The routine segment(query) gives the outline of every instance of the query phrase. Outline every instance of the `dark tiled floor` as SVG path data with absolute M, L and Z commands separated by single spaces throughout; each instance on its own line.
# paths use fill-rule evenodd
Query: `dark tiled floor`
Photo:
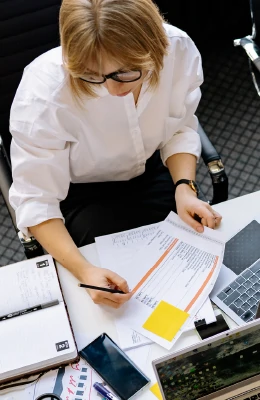
M 256 93 L 249 72 L 248 61 L 241 49 L 232 48 L 222 52 L 213 52 L 204 58 L 204 62 L 205 82 L 202 87 L 203 96 L 197 113 L 201 123 L 217 150 L 221 154 L 229 180 L 229 198 L 240 196 L 260 189 L 260 99 Z M 206 168 L 200 164 L 198 174 L 198 179 L 204 192 L 210 193 L 211 182 L 207 175 Z
M 260 189 L 260 100 L 254 89 L 249 72 L 247 59 L 240 49 L 232 48 L 225 50 L 216 50 L 203 58 L 205 81 L 202 87 L 203 96 L 197 113 L 203 127 L 221 155 L 229 178 L 229 198 L 240 196 Z M 1 195 L 0 196 L 0 266 L 20 260 L 24 258 L 21 248 Z M 206 197 L 211 198 L 211 181 L 202 160 L 199 165 L 197 179 Z

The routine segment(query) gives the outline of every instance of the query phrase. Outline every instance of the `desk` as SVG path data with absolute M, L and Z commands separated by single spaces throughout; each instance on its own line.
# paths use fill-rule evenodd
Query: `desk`
M 113 321 L 114 310 L 99 306 L 94 304 L 87 293 L 84 289 L 79 289 L 77 285 L 78 281 L 65 269 L 60 265 L 58 265 L 58 271 L 63 292 L 66 301 L 72 324 L 79 350 L 103 332 L 107 332 L 116 342 L 118 341 L 117 334 Z M 222 234 L 225 241 L 229 240 L 232 236 L 246 225 L 257 216 L 260 218 L 260 191 L 231 200 L 214 206 L 215 209 L 222 214 L 223 220 L 219 229 Z M 152 344 L 145 372 L 151 379 L 154 384 L 155 378 L 150 361 L 164 355 L 167 351 L 156 344 Z M 184 333 L 174 346 L 174 351 L 198 342 L 199 338 L 195 331 L 191 331 Z M 81 247 L 82 254 L 91 262 L 97 266 L 99 263 L 95 245 Z M 154 395 L 147 389 L 137 398 L 143 400 L 155 400 Z M 5 395 L 4 400 L 18 400 L 20 391 L 16 391 L 9 395 Z
M 75 335 L 77 343 L 80 349 L 104 331 L 113 338 L 116 342 L 118 341 L 117 334 L 113 321 L 114 310 L 98 306 L 93 303 L 86 291 L 77 287 L 77 280 L 65 269 L 58 264 L 58 270 L 60 279 Z M 260 191 L 231 200 L 214 206 L 215 209 L 222 214 L 223 220 L 219 229 L 223 234 L 223 238 L 226 242 L 237 232 L 251 221 L 255 216 L 260 215 Z M 168 351 L 155 344 L 152 344 L 145 372 L 151 379 L 155 383 L 155 379 L 151 364 L 152 360 L 166 354 Z M 198 342 L 199 338 L 195 331 L 191 331 L 184 333 L 174 346 L 174 350 L 182 348 Z M 91 262 L 97 266 L 99 263 L 97 253 L 95 248 L 95 244 L 81 247 L 82 254 Z M 139 399 L 146 400 L 154 400 L 155 398 L 149 390 L 145 390 Z

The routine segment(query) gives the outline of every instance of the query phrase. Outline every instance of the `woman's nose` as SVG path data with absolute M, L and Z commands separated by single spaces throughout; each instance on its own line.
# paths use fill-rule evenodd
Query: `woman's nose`
M 121 93 L 122 91 L 121 89 L 122 83 L 115 81 L 111 79 L 108 79 L 104 84 L 104 85 L 108 91 L 111 95 L 115 96 Z

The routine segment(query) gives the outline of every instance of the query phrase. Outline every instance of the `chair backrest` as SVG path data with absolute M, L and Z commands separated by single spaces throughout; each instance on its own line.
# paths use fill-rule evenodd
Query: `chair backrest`
M 253 27 L 252 32 L 255 43 L 256 42 L 259 47 L 260 45 L 260 1 L 258 0 L 250 0 L 251 15 Z
M 249 8 L 249 0 L 173 0 L 154 0 L 164 15 L 166 20 L 187 32 L 191 37 L 203 55 L 217 47 L 232 47 L 234 38 L 245 36 L 251 28 Z M 259 5 L 259 0 L 254 1 Z
M 0 0 L 0 134 L 5 152 L 8 158 L 10 157 L 10 149 L 11 135 L 9 131 L 9 122 L 10 108 L 24 69 L 33 59 L 52 48 L 59 45 L 58 17 L 61 0 Z
M 259 62 L 260 52 L 260 0 L 250 0 L 250 7 L 252 23 L 252 37 L 254 44 L 254 48 L 257 52 L 258 56 L 257 66 L 249 58 L 249 66 L 254 85 L 258 95 L 260 96 L 260 72 L 259 68 L 260 64 Z

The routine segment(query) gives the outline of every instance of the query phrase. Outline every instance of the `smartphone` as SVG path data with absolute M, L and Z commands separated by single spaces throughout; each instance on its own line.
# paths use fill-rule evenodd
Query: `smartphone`
M 148 377 L 139 369 L 125 353 L 106 333 L 101 334 L 101 335 L 79 352 L 81 357 L 85 359 L 88 363 L 122 400 L 127 400 L 131 399 L 147 385 L 150 381 Z

